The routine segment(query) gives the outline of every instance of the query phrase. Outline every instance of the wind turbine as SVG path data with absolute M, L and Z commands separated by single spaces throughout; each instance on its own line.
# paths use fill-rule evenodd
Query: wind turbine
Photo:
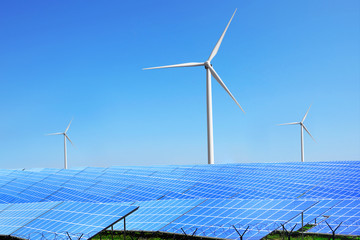
M 216 80 L 224 89 L 241 109 L 244 113 L 244 111 L 240 105 L 226 86 L 214 69 L 210 61 L 214 58 L 218 51 L 227 30 L 236 12 L 236 9 L 232 16 L 220 38 L 216 44 L 209 57 L 205 62 L 194 62 L 186 63 L 171 65 L 157 67 L 145 68 L 142 70 L 151 69 L 169 68 L 182 67 L 189 67 L 204 66 L 206 70 L 206 78 L 207 86 L 206 84 L 207 102 L 207 132 L 208 154 L 208 164 L 214 164 L 214 158 L 213 135 L 213 126 L 212 105 L 212 101 L 211 78 L 212 75 Z
M 311 104 L 310 106 L 303 118 L 301 122 L 296 122 L 280 124 L 278 125 L 295 125 L 299 124 L 301 129 L 301 162 L 304 162 L 304 146 L 303 133 L 303 129 L 305 129 L 305 130 L 315 142 L 317 142 L 316 141 L 307 129 L 304 124 L 304 122 L 311 107 Z
M 70 125 L 72 121 L 73 120 L 71 120 L 64 132 L 60 133 L 62 132 L 47 134 L 45 135 L 64 135 L 64 169 L 67 169 L 67 156 L 66 143 L 66 139 L 70 141 L 70 143 L 74 146 L 72 142 L 69 137 L 68 138 L 67 132 L 69 129 Z

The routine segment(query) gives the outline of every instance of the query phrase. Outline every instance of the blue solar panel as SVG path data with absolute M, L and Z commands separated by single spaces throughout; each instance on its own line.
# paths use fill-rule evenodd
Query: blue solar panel
M 303 211 L 316 203 L 316 201 L 288 200 L 241 200 L 237 199 L 229 200 L 209 199 L 161 229 L 161 231 L 180 233 L 184 230 L 191 234 L 197 228 L 196 235 L 211 237 L 227 238 L 234 239 L 238 237 L 234 227 L 245 230 L 249 226 L 248 230 L 244 236 L 245 239 L 260 239 L 279 227 L 281 223 L 285 223 L 298 215 Z
M 90 187 L 86 190 L 87 193 L 95 195 L 100 195 L 104 197 L 111 198 L 119 194 L 121 194 L 121 192 L 130 187 L 131 187 L 131 185 L 121 182 L 108 182 L 102 181 Z
M 67 234 L 74 238 L 80 234 L 84 234 L 84 238 L 89 238 L 108 227 L 125 216 L 136 210 L 137 206 L 120 206 L 120 204 L 105 204 L 70 202 L 62 202 L 51 209 L 33 219 L 10 235 L 13 236 L 29 239 L 44 239 L 67 238 Z M 51 204 L 49 203 L 40 203 L 43 204 Z
M 105 198 L 101 196 L 89 194 L 82 191 L 79 191 L 62 187 L 63 188 L 61 188 L 44 199 L 43 201 L 68 201 L 89 202 L 109 202 L 109 199 Z
M 332 208 L 341 202 L 341 200 L 320 200 L 314 205 L 310 208 L 305 211 L 304 212 L 303 217 L 302 215 L 303 220 L 302 221 L 301 216 L 300 215 L 288 222 L 285 226 L 286 229 L 290 229 L 294 227 L 296 223 L 298 227 L 294 229 L 295 231 L 301 228 L 301 224 L 298 224 L 303 221 L 303 225 L 309 224 L 307 223 L 313 224 L 321 222 L 324 218 L 323 216 L 327 214 L 331 209 Z
M 336 234 L 349 235 L 360 235 L 360 200 L 344 200 L 335 205 L 330 209 L 322 214 L 322 218 L 318 220 L 319 224 L 315 227 L 309 230 L 309 232 L 320 233 L 324 233 L 331 234 L 332 232 L 325 222 L 326 221 L 334 230 L 341 222 L 341 226 L 337 229 Z
M 150 201 L 135 202 L 134 205 L 139 206 L 139 210 L 127 218 L 127 229 L 130 230 L 158 231 L 169 223 L 173 221 L 192 209 L 204 201 L 204 199 L 191 199 L 187 200 L 172 200 Z M 123 224 L 115 225 L 115 229 L 123 230 Z
M 16 195 L 19 196 L 24 196 L 27 201 L 32 202 L 38 202 L 43 201 L 49 196 L 53 193 L 59 190 L 61 188 L 58 183 L 57 185 L 50 184 L 46 181 L 40 181 L 30 186 L 21 192 Z
M 34 203 L 12 204 L 8 204 L 7 208 L 2 210 L 0 213 L 0 234 L 6 235 L 10 235 L 18 229 L 30 222 L 41 215 L 48 211 L 52 208 L 59 204 L 59 202 L 40 203 L 36 202 Z

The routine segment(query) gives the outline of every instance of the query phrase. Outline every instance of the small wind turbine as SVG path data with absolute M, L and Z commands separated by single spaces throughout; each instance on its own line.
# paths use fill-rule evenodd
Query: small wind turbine
M 64 169 L 67 169 L 67 156 L 66 143 L 66 139 L 68 139 L 73 146 L 74 146 L 72 142 L 69 137 L 68 138 L 67 132 L 69 129 L 70 125 L 72 121 L 73 120 L 71 120 L 67 127 L 65 131 L 61 133 L 62 132 L 47 134 L 45 135 L 64 135 Z
M 232 16 L 220 38 L 216 44 L 209 57 L 205 62 L 196 62 L 186 63 L 171 65 L 157 67 L 145 68 L 142 70 L 151 69 L 169 68 L 180 67 L 187 67 L 204 66 L 206 70 L 207 90 L 207 128 L 208 140 L 207 138 L 208 144 L 208 164 L 214 164 L 214 160 L 213 137 L 213 126 L 212 105 L 212 101 L 211 78 L 211 74 L 216 80 L 224 89 L 241 109 L 244 113 L 244 111 L 240 105 L 228 89 L 224 83 L 216 72 L 212 66 L 211 61 L 214 58 L 218 51 L 222 41 L 229 26 L 236 12 L 236 9 Z
M 310 109 L 311 105 L 310 106 L 306 113 L 301 122 L 296 122 L 280 124 L 278 125 L 295 125 L 299 124 L 301 129 L 301 162 L 304 162 L 304 146 L 303 133 L 303 129 L 305 129 L 305 130 L 315 142 L 317 142 L 316 141 L 307 129 L 304 124 L 304 122 Z

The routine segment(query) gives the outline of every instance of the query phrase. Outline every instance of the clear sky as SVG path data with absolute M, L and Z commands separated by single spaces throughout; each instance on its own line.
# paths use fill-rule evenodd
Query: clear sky
M 142 68 L 163 65 L 206 60 L 224 29 L 234 10 L 238 9 L 217 55 L 212 62 L 215 69 L 247 113 L 243 113 L 213 78 L 213 100 L 215 163 L 268 162 L 300 162 L 300 126 L 277 126 L 276 124 L 301 120 L 309 106 L 313 104 L 305 123 L 317 143 L 305 134 L 305 161 L 360 160 L 360 0 L 314 0 L 291 1 L 286 0 L 196 1 L 36 1 L 0 1 L 0 168 L 63 167 L 63 136 L 45 136 L 46 133 L 64 131 L 70 119 L 74 119 L 68 133 L 76 148 L 68 145 L 69 167 L 92 166 L 179 164 L 207 164 L 206 125 L 206 90 L 205 71 L 203 67 L 153 70 L 142 71 Z

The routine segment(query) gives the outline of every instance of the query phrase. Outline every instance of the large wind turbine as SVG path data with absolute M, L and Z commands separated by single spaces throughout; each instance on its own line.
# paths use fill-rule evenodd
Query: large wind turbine
M 280 124 L 278 125 L 295 125 L 299 124 L 301 129 L 301 162 L 304 162 L 304 146 L 303 133 L 303 129 L 305 129 L 305 130 L 315 142 L 316 142 L 312 135 L 310 133 L 307 129 L 304 124 L 304 122 L 310 109 L 311 105 L 310 106 L 303 118 L 301 122 L 296 122 Z
M 64 169 L 67 169 L 67 156 L 66 143 L 66 139 L 69 140 L 72 145 L 73 145 L 72 141 L 70 139 L 67 134 L 67 132 L 69 129 L 70 125 L 72 121 L 73 120 L 71 120 L 64 132 L 60 133 L 62 132 L 47 134 L 48 135 L 64 135 Z
M 206 90 L 207 94 L 207 129 L 208 155 L 208 164 L 214 164 L 214 159 L 213 136 L 213 126 L 212 105 L 212 101 L 211 78 L 211 74 L 215 78 L 217 82 L 221 85 L 230 96 L 240 108 L 244 113 L 244 111 L 240 105 L 234 97 L 221 79 L 212 66 L 211 61 L 214 58 L 218 51 L 225 34 L 236 12 L 236 9 L 232 16 L 220 38 L 216 44 L 209 57 L 205 62 L 196 62 L 186 63 L 171 65 L 157 67 L 145 68 L 143 69 L 155 69 L 166 68 L 183 67 L 187 67 L 204 66 L 206 70 L 206 76 L 207 86 Z

